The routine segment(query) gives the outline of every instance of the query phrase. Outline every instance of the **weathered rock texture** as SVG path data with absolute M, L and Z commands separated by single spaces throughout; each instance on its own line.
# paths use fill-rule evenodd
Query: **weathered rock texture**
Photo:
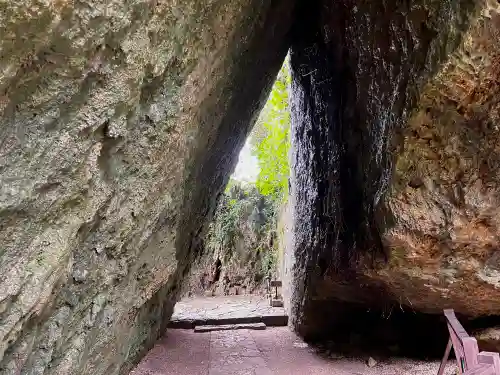
M 121 1 L 55 2 L 7 0 L 0 7 L 0 374 L 125 374 L 130 366 L 154 341 L 168 322 L 182 279 L 199 246 L 205 225 L 215 209 L 215 200 L 235 163 L 237 154 L 283 60 L 289 45 L 287 34 L 292 17 L 293 2 L 281 0 L 181 1 Z
M 276 276 L 277 241 L 276 237 L 276 204 L 269 198 L 260 194 L 256 187 L 241 185 L 236 182 L 222 195 L 205 240 L 202 253 L 192 266 L 189 278 L 183 285 L 184 295 L 190 296 L 203 295 L 210 296 L 221 295 L 264 294 L 268 293 L 268 282 L 271 278 Z
M 302 10 L 302 24 L 295 36 L 291 54 L 293 85 L 292 102 L 293 160 L 292 200 L 295 214 L 293 301 L 294 326 L 304 335 L 313 337 L 350 322 L 355 326 L 369 307 L 389 317 L 392 311 L 440 314 L 443 308 L 452 307 L 466 318 L 500 314 L 500 255 L 498 251 L 500 220 L 499 140 L 500 4 L 494 0 L 418 1 L 325 1 Z M 353 308 L 361 313 L 352 315 Z

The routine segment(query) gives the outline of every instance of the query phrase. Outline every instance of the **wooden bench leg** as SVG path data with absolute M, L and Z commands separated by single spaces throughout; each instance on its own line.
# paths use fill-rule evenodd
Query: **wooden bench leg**
M 445 353 L 442 360 L 439 368 L 438 375 L 443 375 L 445 367 L 449 357 L 451 350 L 452 346 L 452 342 L 451 338 L 450 338 L 446 347 Z

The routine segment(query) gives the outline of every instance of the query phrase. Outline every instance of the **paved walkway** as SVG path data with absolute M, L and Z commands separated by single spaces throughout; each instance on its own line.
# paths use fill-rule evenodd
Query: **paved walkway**
M 187 329 L 192 328 L 196 325 L 230 324 L 263 322 L 268 326 L 286 326 L 288 321 L 284 308 L 277 308 L 271 307 L 268 300 L 260 296 L 230 296 L 216 297 L 194 298 L 185 299 L 177 303 L 171 320 L 170 327 Z
M 331 354 L 327 357 L 320 356 L 285 327 L 280 327 L 259 331 L 225 331 L 205 333 L 195 333 L 191 330 L 169 330 L 166 336 L 162 338 L 130 375 L 305 375 L 436 375 L 439 366 L 438 362 L 419 362 L 402 359 L 383 361 L 370 368 L 366 364 L 366 359 L 331 359 L 339 356 Z M 450 365 L 447 370 L 447 375 L 454 374 L 454 367 Z

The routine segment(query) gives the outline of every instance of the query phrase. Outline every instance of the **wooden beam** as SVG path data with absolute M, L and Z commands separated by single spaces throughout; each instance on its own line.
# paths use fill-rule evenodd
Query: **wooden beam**
M 438 375 L 443 375 L 444 373 L 445 367 L 449 357 L 451 351 L 452 345 L 452 343 L 451 338 L 450 338 L 446 347 L 445 353 L 442 360 L 438 371 Z

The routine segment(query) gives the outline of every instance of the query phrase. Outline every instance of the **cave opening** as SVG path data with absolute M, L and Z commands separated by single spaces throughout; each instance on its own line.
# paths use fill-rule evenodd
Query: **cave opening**
M 279 247 L 284 245 L 283 230 L 278 234 L 278 227 L 287 203 L 289 188 L 290 113 L 289 104 L 290 74 L 288 64 L 288 57 L 286 57 L 275 79 L 266 101 L 238 154 L 237 162 L 227 183 L 220 196 L 212 221 L 208 227 L 203 250 L 192 265 L 183 296 L 200 296 L 255 295 L 266 296 L 269 290 L 268 280 L 279 278 Z M 211 274 L 211 281 L 206 283 L 208 269 Z
M 306 338 L 312 345 L 322 347 L 326 345 L 330 349 L 348 356 L 372 355 L 380 358 L 401 357 L 430 361 L 442 359 L 449 337 L 446 320 L 443 313 L 429 313 L 414 310 L 411 306 L 403 306 L 397 303 L 381 308 L 372 308 L 359 304 L 339 301 L 335 302 L 330 302 L 328 307 L 324 309 L 329 316 L 330 325 L 324 325 L 321 333 Z M 479 318 L 471 318 L 457 313 L 458 319 L 469 335 L 476 336 L 480 350 L 496 352 L 498 347 L 491 341 L 491 335 L 495 334 L 496 330 L 490 328 L 500 326 L 500 318 L 496 316 L 487 316 Z M 454 358 L 453 350 L 449 358 Z

